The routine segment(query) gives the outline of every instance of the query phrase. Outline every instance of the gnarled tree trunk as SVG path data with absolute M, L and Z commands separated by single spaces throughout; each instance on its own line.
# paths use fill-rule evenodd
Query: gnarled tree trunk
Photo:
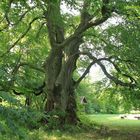
M 57 113 L 53 113 L 57 115 L 61 123 L 65 124 L 66 123 L 72 124 L 76 124 L 78 120 L 76 113 L 76 101 L 74 92 L 76 87 L 85 76 L 86 75 L 93 64 L 98 63 L 104 72 L 107 76 L 108 77 L 113 80 L 116 81 L 112 76 L 108 74 L 103 64 L 99 61 L 102 61 L 98 59 L 91 54 L 85 53 L 92 61 L 83 74 L 76 82 L 73 79 L 73 74 L 76 68 L 76 63 L 80 53 L 79 52 L 79 47 L 82 43 L 82 40 L 83 34 L 86 30 L 90 28 L 101 24 L 107 20 L 110 16 L 111 11 L 108 7 L 109 1 L 107 0 L 103 0 L 102 2 L 102 6 L 101 11 L 102 17 L 97 18 L 95 21 L 92 21 L 94 15 L 90 15 L 88 11 L 89 7 L 90 7 L 91 1 L 85 0 L 83 3 L 83 5 L 81 13 L 81 18 L 80 22 L 78 26 L 72 35 L 71 35 L 66 39 L 65 40 L 64 29 L 64 25 L 62 15 L 61 17 L 60 6 L 61 0 L 47 0 L 47 10 L 45 14 L 47 22 L 47 26 L 48 30 L 51 49 L 51 50 L 47 59 L 44 66 L 46 77 L 45 81 L 46 85 L 47 101 L 46 100 L 45 111 L 48 112 L 55 112 Z
M 78 120 L 76 113 L 76 101 L 74 92 L 75 90 L 75 82 L 73 79 L 73 72 L 75 71 L 76 67 L 76 62 L 78 58 L 78 53 L 77 53 L 82 40 L 80 38 L 72 41 L 67 48 L 63 50 L 64 55 L 62 57 L 62 52 L 60 51 L 59 53 L 55 53 L 55 49 L 53 50 L 52 48 L 52 52 L 48 58 L 46 64 L 46 78 L 47 100 L 45 110 L 46 112 L 55 111 L 60 112 L 60 117 L 58 113 L 57 115 L 62 119 L 60 121 L 68 123 L 72 124 L 76 124 Z M 61 112 L 64 115 L 65 116 L 61 116 Z
M 51 112 L 56 113 L 61 123 L 65 124 L 66 123 L 72 124 L 76 124 L 78 119 L 76 113 L 76 103 L 74 91 L 75 89 L 75 84 L 73 78 L 73 73 L 76 68 L 76 62 L 78 58 L 78 53 L 79 46 L 81 43 L 81 37 L 75 39 L 66 44 L 66 46 L 61 47 L 57 44 L 60 44 L 64 42 L 64 29 L 62 19 L 60 12 L 60 4 L 58 0 L 53 2 L 50 0 L 48 2 L 48 10 L 46 14 L 46 18 L 48 25 L 48 29 L 51 48 L 51 50 L 50 54 L 46 60 L 44 69 L 45 67 L 46 79 L 45 78 L 46 87 L 47 99 L 45 107 L 45 111 L 47 112 Z M 53 17 L 56 16 L 55 18 Z

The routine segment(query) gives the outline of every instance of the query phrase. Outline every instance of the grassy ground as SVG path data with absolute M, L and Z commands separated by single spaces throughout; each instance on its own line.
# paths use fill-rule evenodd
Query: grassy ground
M 140 140 L 140 120 L 133 120 L 121 119 L 119 115 L 100 114 L 96 115 L 85 115 L 81 116 L 82 121 L 86 124 L 82 129 L 77 127 L 78 128 L 69 127 L 68 129 L 66 128 L 67 131 L 61 131 L 57 130 L 49 132 L 46 133 L 43 129 L 43 132 L 42 130 L 31 133 L 33 134 L 30 133 L 31 138 L 33 138 L 33 135 L 36 139 L 38 136 L 38 140 Z
M 87 128 L 89 129 L 82 128 L 82 130 L 80 127 L 80 129 L 76 127 L 70 127 L 66 130 L 68 131 L 52 130 L 54 131 L 45 130 L 44 126 L 43 128 L 41 128 L 37 130 L 28 131 L 26 135 L 26 137 L 22 138 L 21 138 L 17 136 L 4 136 L 0 135 L 0 140 L 104 140 L 102 136 L 92 129 Z
M 95 123 L 96 124 L 103 125 L 109 128 L 109 129 L 118 130 L 126 132 L 140 132 L 140 120 L 134 120 L 126 119 L 122 119 L 121 120 L 120 115 L 100 114 L 96 114 L 98 115 L 87 115 L 86 118 L 88 118 L 90 121 Z
M 44 127 L 40 128 L 36 130 L 32 130 L 28 131 L 27 136 L 27 137 L 22 140 L 140 140 L 140 120 L 130 120 L 120 119 L 119 115 L 111 115 L 99 114 L 97 115 L 82 115 L 81 118 L 82 122 L 83 120 L 84 125 L 81 125 L 76 127 L 72 127 L 68 126 L 62 131 L 59 130 L 49 131 Z M 8 137 L 4 137 L 0 135 L 0 140 L 21 140 L 21 138 L 15 137 L 16 138 Z
M 99 139 L 101 140 L 102 138 L 101 136 L 93 131 L 87 131 L 83 130 L 85 131 L 81 131 L 74 133 L 76 132 L 64 132 L 57 130 L 50 132 L 46 132 L 41 130 L 40 132 L 33 132 L 31 136 L 30 134 L 30 138 L 36 140 L 95 140 Z
M 72 128 L 74 127 L 69 127 L 68 130 L 70 131 L 61 131 L 57 130 L 45 133 L 47 132 L 43 130 L 42 130 L 31 133 L 30 134 L 31 138 L 35 137 L 35 139 L 38 138 L 38 140 L 140 140 L 140 120 L 133 120 L 121 119 L 119 115 L 102 114 L 99 114 L 95 115 L 85 115 L 81 116 L 82 121 L 85 123 L 85 126 L 80 128 L 81 127 Z
M 140 120 L 121 119 L 120 116 L 121 115 L 104 114 L 98 114 L 96 115 L 87 115 L 82 117 L 83 121 L 88 120 L 92 123 L 98 126 L 98 132 L 105 138 L 107 138 L 113 140 L 140 140 Z

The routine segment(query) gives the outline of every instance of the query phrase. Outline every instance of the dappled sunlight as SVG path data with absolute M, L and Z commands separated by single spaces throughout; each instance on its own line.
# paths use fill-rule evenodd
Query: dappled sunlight
M 140 131 L 140 120 L 137 120 L 133 117 L 136 115 L 131 114 L 127 114 L 128 118 L 126 119 L 122 119 L 119 117 L 123 115 L 113 115 L 109 114 L 111 115 L 107 114 L 98 114 L 96 115 L 88 115 L 88 118 L 93 122 L 99 125 L 103 125 L 107 126 L 111 129 L 115 129 L 116 131 L 116 129 L 122 131 L 133 132 L 137 131 L 136 132 Z
M 71 132 L 73 133 L 68 132 L 58 131 L 57 130 L 50 132 L 43 130 L 39 130 L 37 131 L 37 130 L 29 133 L 30 139 L 34 139 L 35 138 L 41 140 L 79 140 L 77 139 L 82 140 L 95 140 L 93 139 L 97 140 L 96 139 L 101 137 L 96 133 L 93 131 L 89 130 L 88 132 L 84 130 L 84 132 L 79 132 L 75 133 Z
M 119 118 L 131 120 L 140 120 L 140 114 L 123 114 L 125 115 L 120 115 Z

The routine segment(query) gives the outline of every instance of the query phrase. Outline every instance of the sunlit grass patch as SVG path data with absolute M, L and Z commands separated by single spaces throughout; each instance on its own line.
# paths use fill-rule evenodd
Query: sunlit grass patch
M 40 140 L 95 140 L 99 138 L 101 137 L 96 133 L 93 131 L 87 130 L 89 131 L 80 131 L 76 133 L 72 132 L 64 131 L 56 130 L 48 131 L 44 130 L 44 127 L 43 129 L 35 130 L 29 133 L 29 139 L 32 140 L 37 140 L 35 139 Z
M 120 118 L 120 115 L 104 114 L 99 114 L 95 115 L 87 115 L 86 117 L 92 122 L 99 125 L 104 125 L 110 128 L 110 129 L 121 130 L 119 131 L 133 132 L 137 132 L 135 131 L 139 132 L 140 130 L 140 120 L 123 119 Z

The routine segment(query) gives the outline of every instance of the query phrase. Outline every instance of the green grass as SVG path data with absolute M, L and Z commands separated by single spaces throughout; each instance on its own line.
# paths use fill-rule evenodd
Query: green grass
M 0 135 L 0 140 L 96 140 L 100 139 L 101 140 L 102 136 L 101 136 L 92 130 L 77 130 L 77 128 L 75 128 L 71 127 L 72 131 L 71 132 L 69 127 L 69 130 L 65 131 L 55 130 L 50 131 L 46 130 L 43 128 L 37 129 L 39 130 L 28 131 L 27 136 L 27 137 L 22 139 L 17 136 L 6 136 Z
M 140 120 L 134 120 L 120 119 L 119 115 L 103 114 L 99 114 L 95 115 L 84 115 L 80 117 L 85 125 L 80 128 L 76 127 L 69 127 L 67 131 L 60 131 L 58 130 L 50 132 L 50 133 L 43 130 L 37 132 L 38 134 L 38 138 L 41 138 L 38 140 L 139 140 L 140 138 Z M 101 126 L 104 126 L 108 128 L 110 133 L 102 134 L 101 135 L 100 130 Z M 94 128 L 98 128 L 97 130 Z M 35 134 L 34 132 L 33 134 Z
M 42 126 L 41 128 L 32 130 L 27 130 L 27 137 L 24 139 L 22 140 L 140 140 L 140 120 L 130 120 L 120 119 L 119 115 L 102 114 L 98 114 L 96 115 L 82 115 L 81 118 L 83 125 L 81 125 L 74 127 L 70 126 L 66 126 L 64 130 L 57 130 L 49 131 L 46 126 Z M 2 135 L 0 135 L 0 140 L 21 140 L 21 138 L 16 137 L 18 136 L 12 137 Z M 101 127 L 104 126 L 108 128 L 109 132 L 110 133 L 102 134 L 101 131 Z
M 75 133 L 76 132 L 67 132 L 56 130 L 49 132 L 43 131 L 45 130 L 41 130 L 37 132 L 33 132 L 32 135 L 30 133 L 30 139 L 33 140 L 34 137 L 34 140 L 94 140 L 99 139 L 102 137 L 100 136 L 99 135 L 95 133 L 90 131 L 91 130 L 87 131 L 82 131 L 84 132 L 80 131 Z
M 125 119 L 121 119 L 119 115 L 105 114 L 99 114 L 95 115 L 86 115 L 86 119 L 87 118 L 92 122 L 99 125 L 103 125 L 108 127 L 110 129 L 117 130 L 125 132 L 140 132 L 140 120 L 133 120 Z

